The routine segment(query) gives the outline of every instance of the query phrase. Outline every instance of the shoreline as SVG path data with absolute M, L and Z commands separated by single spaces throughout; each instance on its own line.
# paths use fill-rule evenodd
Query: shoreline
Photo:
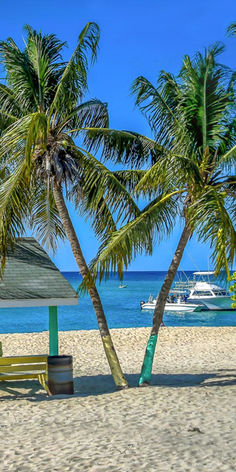
M 231 328 L 236 328 L 236 318 L 235 320 L 235 324 L 229 325 L 218 325 L 214 326 L 210 325 L 166 325 L 163 327 L 170 329 L 190 329 L 195 328 L 199 329 L 204 328 L 202 329 Z M 39 331 L 14 331 L 0 332 L 0 338 L 5 335 L 9 335 L 20 334 L 25 335 L 36 334 L 40 334 L 47 333 L 49 329 L 43 329 Z M 66 330 L 66 329 L 59 330 L 59 333 L 66 333 L 91 332 L 99 332 L 99 328 L 92 327 L 85 329 L 70 329 Z M 109 331 L 125 330 L 146 329 L 151 331 L 151 323 L 150 326 L 129 326 L 110 328 L 109 326 Z M 226 309 L 223 311 L 219 311 L 220 313 L 229 312 L 235 312 L 236 315 L 236 309 Z M 210 313 L 210 310 L 207 310 L 203 313 Z

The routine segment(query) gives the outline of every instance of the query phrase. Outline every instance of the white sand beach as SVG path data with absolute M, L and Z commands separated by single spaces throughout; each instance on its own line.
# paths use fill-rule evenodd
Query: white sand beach
M 1 472 L 13 471 L 18 472 L 42 471 L 137 472 L 186 472 L 232 472 L 236 470 L 235 452 L 236 448 L 236 328 L 226 327 L 216 328 L 195 327 L 191 328 L 161 328 L 154 365 L 153 386 L 145 388 L 135 388 L 143 358 L 145 346 L 150 330 L 145 328 L 111 330 L 124 372 L 133 388 L 122 391 L 115 390 L 97 331 L 60 332 L 60 353 L 74 355 L 75 396 L 71 397 L 48 397 L 37 382 L 5 382 L 0 384 L 0 432 Z M 37 354 L 48 352 L 48 332 L 28 334 L 0 334 L 4 355 Z

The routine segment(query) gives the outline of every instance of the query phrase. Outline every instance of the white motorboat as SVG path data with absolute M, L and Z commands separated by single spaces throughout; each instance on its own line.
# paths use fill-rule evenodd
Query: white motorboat
M 126 284 L 120 283 L 119 287 L 118 288 L 122 289 L 120 288 L 125 288 L 128 286 Z
M 167 302 L 165 306 L 165 311 L 186 312 L 188 312 L 201 311 L 203 307 L 198 304 L 189 303 L 185 300 L 184 296 L 180 295 L 178 290 L 178 296 L 176 297 L 173 295 L 169 296 Z M 154 310 L 156 305 L 157 299 L 150 295 L 147 302 L 143 301 L 140 302 L 140 306 L 142 310 Z M 175 291 L 170 292 L 174 294 Z
M 228 292 L 217 284 L 210 281 L 210 276 L 215 274 L 214 272 L 208 271 L 193 272 L 193 280 L 189 280 L 185 282 L 176 282 L 175 285 L 179 288 L 186 290 L 189 294 L 187 299 L 188 303 L 198 304 L 205 305 L 206 308 L 210 310 L 231 310 L 232 300 Z

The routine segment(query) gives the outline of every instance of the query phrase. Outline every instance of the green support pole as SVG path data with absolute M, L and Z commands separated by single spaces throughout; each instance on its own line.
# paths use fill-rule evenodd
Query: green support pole
M 58 355 L 58 327 L 57 310 L 57 306 L 49 306 L 49 355 L 52 356 Z

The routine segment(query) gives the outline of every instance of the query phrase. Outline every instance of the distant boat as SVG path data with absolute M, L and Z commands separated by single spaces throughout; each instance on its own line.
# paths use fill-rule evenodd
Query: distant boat
M 123 289 L 121 288 L 125 288 L 128 286 L 126 284 L 120 283 L 119 287 L 117 288 Z
M 167 301 L 165 305 L 165 311 L 188 312 L 192 312 L 201 311 L 203 308 L 203 306 L 191 303 L 187 303 L 187 302 L 181 294 L 180 292 L 172 291 L 173 295 L 169 296 Z M 156 305 L 157 299 L 153 298 L 151 294 L 147 302 L 143 301 L 140 302 L 140 305 L 141 309 L 148 310 L 154 310 Z
M 165 310 L 170 311 L 192 312 L 204 310 L 232 310 L 231 306 L 232 300 L 228 292 L 223 288 L 210 281 L 210 276 L 214 275 L 214 272 L 210 271 L 199 271 L 193 273 L 193 279 L 188 279 L 185 281 L 177 281 L 174 283 L 174 287 L 170 292 L 165 306 Z M 141 301 L 140 303 L 141 309 L 154 310 L 157 300 L 150 296 L 147 302 Z
M 193 279 L 181 282 L 175 282 L 175 287 L 188 291 L 188 296 L 187 301 L 194 304 L 203 304 L 209 310 L 231 310 L 232 299 L 229 294 L 226 290 L 210 280 L 209 276 L 214 275 L 214 272 L 210 271 L 199 271 L 193 273 Z

